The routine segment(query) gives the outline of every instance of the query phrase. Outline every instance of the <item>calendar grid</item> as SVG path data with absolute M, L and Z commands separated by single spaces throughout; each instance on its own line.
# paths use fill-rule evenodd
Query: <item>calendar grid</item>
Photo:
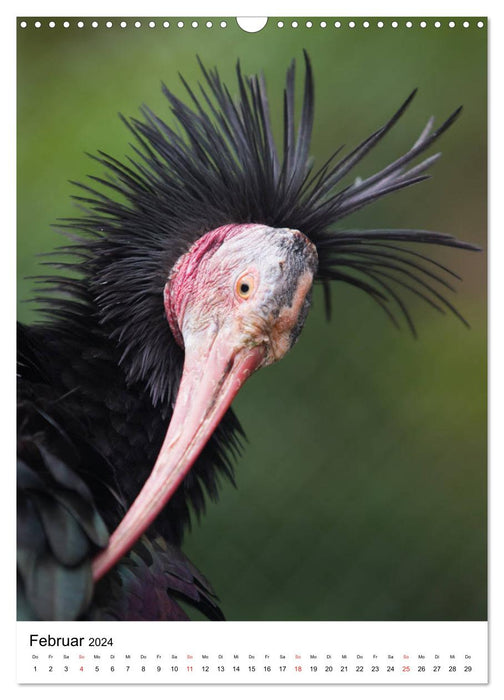
M 318 622 L 142 623 L 42 623 L 20 622 L 18 628 L 18 683 L 155 683 L 160 684 L 255 683 L 333 684 L 366 683 L 407 684 L 446 683 L 480 684 L 487 682 L 487 622 Z

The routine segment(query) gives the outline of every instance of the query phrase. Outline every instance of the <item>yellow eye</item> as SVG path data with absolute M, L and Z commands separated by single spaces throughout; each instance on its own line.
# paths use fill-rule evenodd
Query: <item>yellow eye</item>
M 238 297 L 245 300 L 249 298 L 254 291 L 255 281 L 253 277 L 250 273 L 246 273 L 238 278 L 235 286 L 235 290 Z

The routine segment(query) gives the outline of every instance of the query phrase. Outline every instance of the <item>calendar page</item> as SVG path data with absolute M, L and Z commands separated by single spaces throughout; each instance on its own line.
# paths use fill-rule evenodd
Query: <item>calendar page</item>
M 281 16 L 242 19 L 231 16 L 38 16 L 17 17 L 18 293 L 18 437 L 17 680 L 21 684 L 484 684 L 487 680 L 486 249 L 487 173 L 487 17 Z

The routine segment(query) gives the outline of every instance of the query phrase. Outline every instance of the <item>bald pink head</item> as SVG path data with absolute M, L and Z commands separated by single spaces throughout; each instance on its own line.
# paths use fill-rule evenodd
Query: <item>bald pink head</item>
M 257 224 L 225 225 L 202 236 L 174 265 L 164 289 L 164 301 L 167 319 L 176 341 L 185 349 L 184 367 L 173 415 L 162 447 L 150 476 L 125 517 L 111 537 L 108 548 L 98 555 L 93 564 L 94 579 L 99 579 L 138 539 L 168 501 L 198 456 L 246 379 L 258 368 L 270 364 L 284 356 L 297 339 L 309 309 L 312 284 L 317 265 L 317 253 L 314 245 L 300 231 L 273 228 Z
M 309 307 L 311 289 L 317 265 L 317 255 L 315 247 L 301 232 L 289 229 L 278 229 L 256 224 L 225 225 L 204 235 L 176 263 L 165 286 L 164 297 L 167 318 L 175 338 L 183 348 L 191 339 L 204 333 L 216 334 L 231 326 L 237 345 L 263 345 L 266 365 L 281 358 L 297 339 Z

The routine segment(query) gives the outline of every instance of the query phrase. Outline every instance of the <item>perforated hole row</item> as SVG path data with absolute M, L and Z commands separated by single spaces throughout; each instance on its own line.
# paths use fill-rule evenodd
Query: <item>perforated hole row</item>
M 396 29 L 402 26 L 408 28 L 419 27 L 423 29 L 430 27 L 438 28 L 445 26 L 452 28 L 459 26 L 467 29 L 471 26 L 475 26 L 482 29 L 486 24 L 481 20 L 450 20 L 446 19 L 442 21 L 438 20 L 401 20 L 400 22 L 396 20 L 334 20 L 292 20 L 277 20 L 276 25 L 279 29 L 287 28 L 291 28 L 295 29 L 305 27 L 309 29 L 313 27 L 342 29 L 347 28 L 351 29 L 360 28 L 368 29 L 374 26 L 380 29 L 389 26 Z
M 453 20 L 446 18 L 442 20 L 425 19 L 405 20 L 354 20 L 299 19 L 289 19 L 275 20 L 275 26 L 280 29 L 316 28 L 353 29 L 369 29 L 373 27 L 380 29 L 388 27 L 395 29 L 403 27 L 408 29 L 417 28 L 423 29 L 447 27 L 452 28 L 461 27 L 465 29 L 472 27 L 483 28 L 486 24 L 481 20 Z M 189 18 L 182 20 L 131 20 L 67 20 L 61 21 L 21 20 L 18 25 L 23 29 L 32 27 L 39 29 L 45 26 L 52 29 L 58 26 L 67 29 L 73 27 L 80 29 L 89 28 L 95 29 L 101 27 L 108 29 L 115 27 L 121 28 L 176 29 L 190 28 L 194 29 L 203 28 L 209 29 L 213 28 L 224 29 L 228 26 L 231 20 L 210 19 L 206 20 L 193 20 Z
M 130 27 L 138 29 L 143 27 L 151 29 L 160 28 L 176 28 L 180 29 L 185 28 L 191 28 L 195 29 L 199 27 L 208 28 L 226 28 L 229 21 L 215 19 L 206 21 L 202 20 L 198 21 L 189 19 L 176 21 L 171 21 L 159 19 L 155 21 L 153 20 L 113 20 L 86 20 L 66 20 L 58 23 L 53 20 L 46 22 L 27 20 L 21 20 L 18 25 L 23 29 L 28 28 L 31 26 L 37 29 L 46 26 L 52 29 L 57 27 L 58 25 L 66 29 L 73 27 L 80 29 L 87 27 L 95 28 L 104 27 L 108 29 L 115 27 L 124 28 Z

